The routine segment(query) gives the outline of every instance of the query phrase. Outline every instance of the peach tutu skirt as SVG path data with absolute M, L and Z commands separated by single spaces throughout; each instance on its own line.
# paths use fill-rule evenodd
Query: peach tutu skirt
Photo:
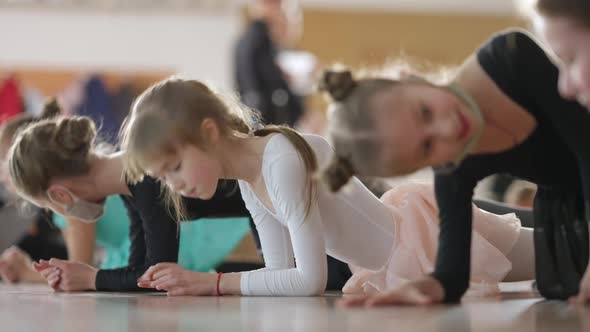
M 344 293 L 359 293 L 370 294 L 384 291 L 396 287 L 409 280 L 418 278 L 433 271 L 438 245 L 439 223 L 437 207 L 432 183 L 408 182 L 386 192 L 381 199 L 384 204 L 390 208 L 395 226 L 394 242 L 389 260 L 379 271 L 372 271 L 351 266 L 353 275 L 342 289 Z M 479 209 L 473 206 L 473 230 L 471 252 L 471 273 L 469 295 L 491 295 L 499 292 L 498 285 L 511 270 L 512 265 L 506 256 L 510 251 L 518 238 L 521 226 L 520 221 L 514 214 L 496 215 Z

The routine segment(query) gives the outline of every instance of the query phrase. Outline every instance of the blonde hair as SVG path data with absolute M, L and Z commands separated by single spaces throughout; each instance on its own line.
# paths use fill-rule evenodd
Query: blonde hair
M 11 144 L 15 137 L 17 132 L 25 128 L 29 125 L 46 119 L 54 118 L 60 114 L 61 110 L 55 98 L 51 98 L 46 102 L 40 115 L 38 117 L 28 114 L 20 114 L 13 117 L 3 124 L 0 129 L 0 147 Z M 0 158 L 3 159 L 7 156 L 1 154 Z
M 96 129 L 93 121 L 87 117 L 65 117 L 41 120 L 27 127 L 19 133 L 9 152 L 8 161 L 9 174 L 13 184 L 19 192 L 30 197 L 47 197 L 46 192 L 52 179 L 83 175 L 90 171 L 90 161 L 96 136 Z M 60 113 L 58 103 L 49 103 L 44 111 L 50 112 L 49 107 L 56 114 Z
M 253 128 L 258 118 L 256 113 L 239 102 L 235 96 L 221 94 L 212 90 L 205 84 L 198 81 L 173 77 L 152 85 L 137 98 L 132 107 L 131 113 L 124 125 L 121 132 L 122 149 L 126 151 L 124 160 L 126 177 L 132 182 L 140 181 L 146 173 L 146 165 L 155 160 L 175 154 L 177 148 L 185 144 L 191 144 L 205 149 L 208 144 L 199 129 L 202 122 L 206 119 L 212 119 L 218 127 L 222 136 L 228 138 L 256 136 L 265 136 L 272 133 L 280 133 L 286 136 L 299 152 L 307 171 L 307 183 L 309 191 L 306 213 L 309 212 L 313 195 L 312 175 L 317 169 L 316 157 L 309 145 L 296 131 L 285 126 L 268 126 L 254 131 Z M 181 196 L 169 189 L 163 188 L 168 206 L 175 214 L 178 220 L 184 220 L 186 215 Z
M 337 70 L 325 70 L 319 85 L 320 90 L 324 91 L 331 99 L 330 111 L 329 134 L 335 153 L 330 163 L 321 173 L 321 178 L 331 191 L 335 192 L 345 185 L 354 174 L 376 174 L 378 152 L 381 148 L 376 134 L 373 133 L 376 126 L 373 118 L 367 111 L 370 99 L 377 93 L 396 84 L 396 81 L 388 79 L 370 79 L 356 80 L 353 76 L 351 71 L 344 69 Z
M 330 119 L 329 123 L 328 134 L 335 151 L 335 155 L 327 167 L 321 172 L 321 179 L 334 192 L 339 190 L 355 175 L 373 175 L 381 173 L 382 168 L 379 164 L 380 151 L 384 148 L 377 135 L 372 98 L 380 92 L 393 87 L 408 83 L 422 83 L 432 85 L 442 85 L 447 84 L 456 72 L 457 68 L 453 66 L 448 67 L 436 66 L 424 63 L 420 64 L 408 57 L 400 57 L 377 69 L 362 69 L 355 78 L 352 71 L 341 65 L 324 71 L 319 83 L 319 90 L 324 92 L 330 98 L 329 113 Z M 397 165 L 389 165 L 388 173 L 400 175 L 408 172 Z M 418 76 L 408 75 L 411 73 Z

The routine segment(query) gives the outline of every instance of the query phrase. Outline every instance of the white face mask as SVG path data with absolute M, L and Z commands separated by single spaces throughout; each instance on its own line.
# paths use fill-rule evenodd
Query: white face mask
M 48 192 L 49 199 L 54 203 L 63 206 L 64 210 L 64 213 L 68 216 L 78 219 L 85 223 L 91 224 L 97 222 L 104 214 L 104 207 L 105 203 L 95 203 L 86 201 L 79 198 L 75 195 L 65 188 L 61 187 L 61 189 L 65 191 L 72 197 L 73 203 L 69 205 L 64 206 L 54 200 Z

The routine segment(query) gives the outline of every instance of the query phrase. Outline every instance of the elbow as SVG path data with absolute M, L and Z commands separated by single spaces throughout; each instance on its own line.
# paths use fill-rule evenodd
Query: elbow
M 325 291 L 327 284 L 327 274 L 322 277 L 314 276 L 310 278 L 306 278 L 303 282 L 298 292 L 297 296 L 315 296 L 322 295 Z
M 325 284 L 324 286 L 316 285 L 310 285 L 301 289 L 301 290 L 297 296 L 304 296 L 308 297 L 313 296 L 318 296 L 323 294 L 325 290 Z

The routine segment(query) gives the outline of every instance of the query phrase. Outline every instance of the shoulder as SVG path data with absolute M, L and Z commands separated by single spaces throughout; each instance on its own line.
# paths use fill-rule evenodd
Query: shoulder
M 164 189 L 159 181 L 151 177 L 145 176 L 142 181 L 132 184 L 128 184 L 128 186 L 131 196 L 121 195 L 127 209 L 130 210 L 135 210 L 140 216 L 148 216 L 160 213 L 161 211 L 167 210 L 165 206 L 165 198 L 163 189 Z
M 297 149 L 289 140 L 286 136 L 280 134 L 274 136 L 267 144 L 263 160 L 262 175 L 272 200 L 279 200 L 286 204 L 290 204 L 301 201 L 302 197 L 305 197 L 306 187 L 306 179 L 314 174 L 308 174 L 304 161 L 300 153 Z M 322 137 L 311 135 L 303 135 L 303 137 L 309 145 L 317 157 L 325 153 L 320 151 L 330 147 Z
M 294 156 L 299 156 L 300 154 L 298 150 L 286 136 L 281 134 L 275 134 L 269 141 L 265 150 L 265 157 L 269 160 L 274 160 L 281 157 Z M 326 139 L 318 135 L 302 134 L 301 136 L 311 148 L 319 162 L 321 165 L 322 159 L 327 159 L 326 156 L 329 157 L 333 154 L 333 149 Z
M 310 135 L 303 135 L 306 140 L 308 143 L 316 153 L 316 154 L 320 155 L 326 154 L 331 155 L 334 151 L 333 147 L 331 145 L 324 137 L 318 135 L 314 135 L 308 134 Z
M 499 65 L 508 66 L 533 62 L 537 57 L 546 58 L 546 51 L 536 39 L 527 31 L 520 29 L 509 29 L 497 33 L 493 35 L 478 49 L 477 54 L 478 60 L 483 67 L 487 68 L 492 65 L 498 66 Z
M 532 34 L 525 30 L 515 28 L 511 28 L 506 30 L 501 31 L 494 34 L 483 44 L 481 48 L 492 47 L 498 49 L 503 49 L 514 52 L 525 51 L 530 48 L 535 49 L 541 49 L 540 43 L 535 38 Z
M 141 181 L 132 184 L 128 183 L 128 187 L 131 194 L 130 200 L 136 201 L 140 198 L 144 199 L 147 198 L 153 197 L 156 192 L 159 195 L 162 190 L 161 183 L 153 177 L 145 176 Z

